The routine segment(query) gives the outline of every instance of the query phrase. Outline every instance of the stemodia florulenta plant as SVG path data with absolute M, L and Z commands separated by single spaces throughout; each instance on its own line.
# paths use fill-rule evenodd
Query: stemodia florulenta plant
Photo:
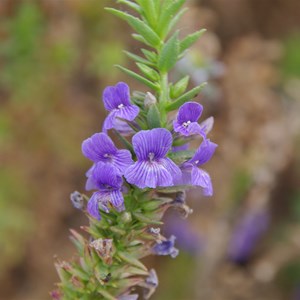
M 88 233 L 89 239 L 72 229 L 72 239 L 77 249 L 77 259 L 71 262 L 57 260 L 56 267 L 60 280 L 56 288 L 51 294 L 53 299 L 73 300 L 78 299 L 107 299 L 132 300 L 140 298 L 149 299 L 159 283 L 154 269 L 149 270 L 140 260 L 149 255 L 169 255 L 176 258 L 178 251 L 175 247 L 175 236 L 165 237 L 159 232 L 163 216 L 167 209 L 172 208 L 179 210 L 186 216 L 192 211 L 185 203 L 185 191 L 193 187 L 200 187 L 204 195 L 211 196 L 213 192 L 210 176 L 202 167 L 212 156 L 217 146 L 206 137 L 213 124 L 213 118 L 209 118 L 201 123 L 198 122 L 203 110 L 202 104 L 192 101 L 201 90 L 204 84 L 187 91 L 189 79 L 187 75 L 175 83 L 169 82 L 168 74 L 189 47 L 200 38 L 204 30 L 193 33 L 183 38 L 179 38 L 179 31 L 172 32 L 177 22 L 185 11 L 183 7 L 185 0 L 122 0 L 118 1 L 132 10 L 133 14 L 107 7 L 107 11 L 126 21 L 135 30 L 133 37 L 144 45 L 140 55 L 125 52 L 136 64 L 140 72 L 138 73 L 121 66 L 117 67 L 147 87 L 145 92 L 135 92 L 131 95 L 129 86 L 124 81 L 104 89 L 103 96 L 104 107 L 108 112 L 101 131 L 94 134 L 82 143 L 82 152 L 93 164 L 87 172 L 86 191 L 94 191 L 87 196 L 78 192 L 71 193 L 71 200 L 74 206 L 84 212 L 89 219 L 89 226 L 82 228 Z M 114 134 L 122 143 L 125 149 L 118 149 L 108 134 Z M 199 139 L 201 145 L 196 149 L 190 149 L 189 144 L 193 139 Z M 173 113 L 178 110 L 177 115 Z

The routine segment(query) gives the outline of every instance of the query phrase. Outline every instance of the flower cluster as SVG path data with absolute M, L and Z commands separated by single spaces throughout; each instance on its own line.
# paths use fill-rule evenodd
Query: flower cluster
M 158 282 L 155 270 L 147 268 L 140 259 L 152 254 L 176 257 L 179 252 L 175 245 L 176 236 L 172 232 L 166 237 L 161 234 L 162 219 L 169 208 L 174 208 L 185 219 L 192 211 L 185 202 L 186 190 L 192 187 L 199 187 L 204 195 L 211 196 L 213 192 L 211 178 L 203 168 L 213 155 L 217 146 L 208 137 L 214 121 L 212 117 L 199 122 L 204 106 L 192 100 L 200 93 L 205 83 L 188 90 L 189 78 L 187 75 L 176 82 L 169 82 L 169 73 L 184 55 L 186 50 L 200 38 L 204 31 L 203 29 L 180 38 L 177 30 L 172 33 L 175 24 L 185 11 L 184 0 L 171 0 L 133 1 L 118 1 L 134 10 L 134 14 L 113 8 L 106 8 L 106 10 L 126 21 L 135 32 L 134 37 L 148 47 L 141 48 L 141 54 L 125 52 L 127 56 L 135 62 L 140 72 L 136 72 L 118 65 L 118 68 L 147 87 L 148 93 L 138 92 L 130 93 L 129 85 L 122 82 L 106 88 L 103 93 L 103 104 L 108 113 L 102 128 L 102 132 L 96 133 L 82 143 L 82 153 L 93 163 L 87 172 L 86 191 L 93 191 L 90 197 L 77 192 L 72 193 L 70 199 L 75 208 L 85 211 L 89 218 L 89 225 L 80 227 L 89 234 L 88 238 L 71 229 L 72 237 L 80 259 L 71 263 L 57 261 L 56 266 L 61 281 L 51 295 L 56 300 L 82 299 L 135 300 L 141 296 L 145 299 L 149 299 L 156 289 Z M 111 134 L 118 138 L 124 149 L 120 149 L 111 138 Z M 197 149 L 191 148 L 192 140 L 200 141 Z M 172 114 L 178 109 L 177 115 Z
M 108 128 L 118 130 L 121 125 L 135 127 L 134 121 L 138 116 L 140 109 L 131 103 L 129 88 L 127 84 L 121 82 L 114 86 L 110 86 L 105 89 L 103 95 L 104 106 L 109 113 L 104 122 L 103 132 L 94 134 L 83 142 L 82 149 L 84 155 L 94 163 L 87 173 L 86 190 L 95 190 L 89 201 L 87 208 L 89 214 L 99 220 L 101 216 L 99 211 L 108 212 L 111 207 L 119 211 L 125 210 L 123 193 L 127 191 L 126 186 L 132 185 L 141 189 L 178 186 L 198 186 L 202 188 L 204 195 L 211 196 L 213 192 L 211 179 L 208 173 L 199 167 L 208 162 L 214 153 L 217 146 L 206 137 L 211 126 L 212 118 L 201 124 L 197 123 L 204 107 L 196 102 L 187 102 L 181 106 L 176 118 L 173 122 L 173 127 L 171 131 L 166 128 L 155 128 L 148 130 L 142 130 L 134 134 L 132 138 L 133 153 L 126 149 L 118 149 L 107 133 Z M 193 156 L 177 165 L 172 159 L 172 145 L 177 141 L 183 141 L 186 136 L 202 136 L 202 143 L 195 152 Z M 119 130 L 122 136 L 122 130 Z

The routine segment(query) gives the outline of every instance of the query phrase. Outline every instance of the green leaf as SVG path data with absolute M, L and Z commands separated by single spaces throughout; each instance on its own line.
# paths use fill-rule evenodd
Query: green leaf
M 206 29 L 201 29 L 203 30 L 198 31 L 187 36 L 180 42 L 180 53 L 181 53 L 187 49 L 193 44 L 205 33 Z
M 123 51 L 128 57 L 135 61 L 146 65 L 153 66 L 155 65 L 151 62 L 137 55 L 127 51 Z
M 160 53 L 158 60 L 158 69 L 163 72 L 166 73 L 172 68 L 174 67 L 177 61 L 178 56 L 179 52 L 179 47 L 178 32 L 175 32 L 171 38 L 165 43 Z
M 123 252 L 118 252 L 118 254 L 119 258 L 130 264 L 143 270 L 147 271 L 147 268 L 137 259 L 133 257 L 127 253 Z
M 188 9 L 189 8 L 183 8 L 183 9 L 178 12 L 180 13 L 178 13 L 173 17 L 168 26 L 166 30 L 166 35 L 173 29 L 182 16 Z
M 177 98 L 183 94 L 186 90 L 189 82 L 189 76 L 186 76 L 184 77 L 178 81 L 175 85 L 171 86 L 170 91 L 170 95 L 173 99 Z
M 154 90 L 157 91 L 159 90 L 159 87 L 154 83 L 153 83 L 147 79 L 132 71 L 126 68 L 119 65 L 116 65 L 117 69 L 118 68 L 125 73 L 140 82 Z
M 143 10 L 143 14 L 145 17 L 149 25 L 153 28 L 157 27 L 156 26 L 157 20 L 157 14 L 156 7 L 154 1 L 144 0 L 136 0 L 142 8 Z
M 143 12 L 142 11 L 141 7 L 137 4 L 133 2 L 126 0 L 118 0 L 117 3 L 124 4 L 131 8 L 132 9 L 138 12 L 139 13 Z
M 151 80 L 154 81 L 159 81 L 160 77 L 158 73 L 153 69 L 146 65 L 142 63 L 136 63 L 141 72 L 147 77 Z
M 181 105 L 190 100 L 191 100 L 196 97 L 199 93 L 206 85 L 206 83 L 201 84 L 201 85 L 194 88 L 183 95 L 181 96 L 172 103 L 167 106 L 166 111 L 170 111 L 178 109 Z
M 141 222 L 148 224 L 162 225 L 163 223 L 164 222 L 154 220 L 153 218 L 146 217 L 144 213 L 140 213 L 136 212 L 132 214 L 137 218 L 135 219 L 137 219 Z
M 147 115 L 147 122 L 150 129 L 156 128 L 160 128 L 161 126 L 161 124 L 160 119 L 161 119 L 159 110 L 158 109 L 157 105 L 154 104 L 150 106 Z
M 148 43 L 146 39 L 145 41 L 145 38 L 139 34 L 134 34 L 133 32 L 132 36 L 134 39 L 140 42 L 145 44 L 146 45 L 150 47 L 152 47 L 152 46 L 149 42 Z
M 144 49 L 141 49 L 142 52 L 148 60 L 154 63 L 156 63 L 158 58 L 156 53 L 155 52 Z
M 128 22 L 130 26 L 146 40 L 151 46 L 156 47 L 160 45 L 161 41 L 158 35 L 146 24 L 141 20 L 129 14 L 119 10 L 111 8 L 106 8 L 106 10 Z
M 163 5 L 159 19 L 157 28 L 159 36 L 163 39 L 165 38 L 168 32 L 169 25 L 175 15 L 183 5 L 185 2 L 185 0 L 173 0 L 171 1 L 165 1 L 165 5 Z

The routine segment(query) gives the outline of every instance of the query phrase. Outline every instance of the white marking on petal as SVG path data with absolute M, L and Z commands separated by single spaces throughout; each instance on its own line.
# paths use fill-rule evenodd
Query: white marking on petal
M 183 123 L 182 126 L 186 128 L 191 124 L 191 122 L 189 119 L 188 121 Z

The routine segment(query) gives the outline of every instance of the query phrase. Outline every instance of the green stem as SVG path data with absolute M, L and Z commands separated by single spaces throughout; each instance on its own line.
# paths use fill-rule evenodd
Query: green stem
M 163 125 L 166 125 L 167 119 L 167 114 L 165 108 L 167 103 L 169 99 L 169 90 L 168 73 L 161 73 L 160 85 L 161 91 L 160 89 L 159 102 L 159 106 L 161 114 L 161 121 Z

